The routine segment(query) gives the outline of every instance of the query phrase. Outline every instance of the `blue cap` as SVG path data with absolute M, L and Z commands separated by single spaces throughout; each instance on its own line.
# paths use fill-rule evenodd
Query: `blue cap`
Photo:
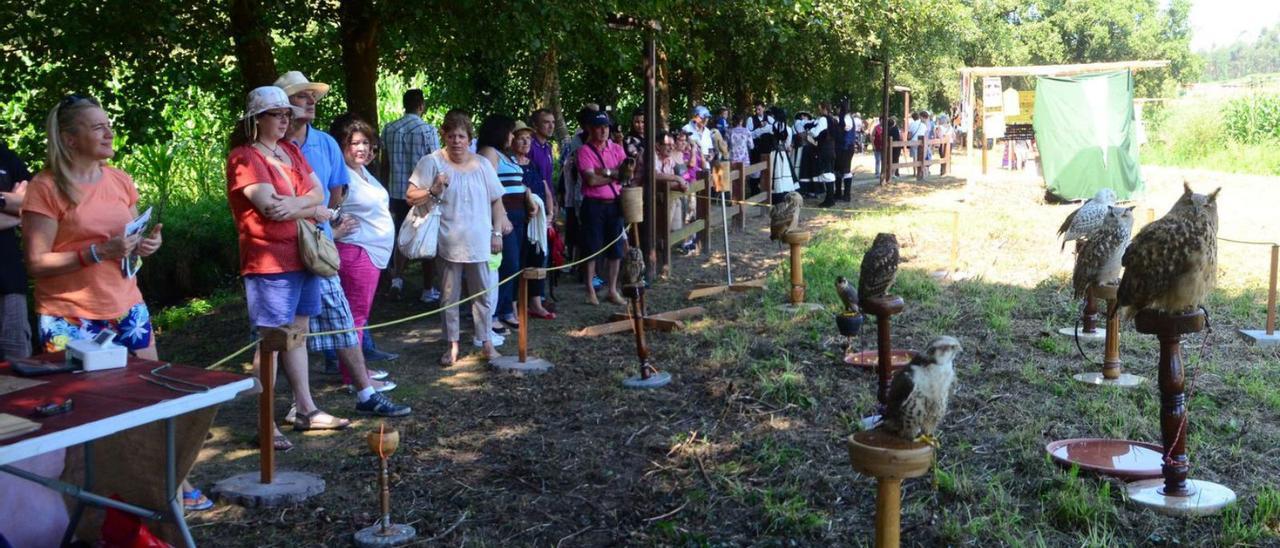
M 587 125 L 593 127 L 606 126 L 610 126 L 610 120 L 606 112 L 600 111 L 595 114 L 587 121 Z
M 702 105 L 695 107 L 693 112 L 695 116 L 698 116 L 704 118 L 710 118 L 711 113 L 707 107 Z

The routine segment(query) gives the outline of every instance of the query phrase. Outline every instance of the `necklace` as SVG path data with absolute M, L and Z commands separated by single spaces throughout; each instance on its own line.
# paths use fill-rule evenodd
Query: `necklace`
M 259 141 L 254 144 L 258 145 L 269 152 L 278 160 L 284 162 L 284 157 L 279 153 L 280 149 L 278 145 L 273 149 Z

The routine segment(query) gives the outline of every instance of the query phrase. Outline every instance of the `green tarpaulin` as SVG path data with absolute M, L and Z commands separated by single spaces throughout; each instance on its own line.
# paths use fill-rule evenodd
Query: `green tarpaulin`
M 1091 198 L 1100 188 L 1112 188 L 1121 201 L 1144 189 L 1138 161 L 1138 147 L 1133 105 L 1133 80 L 1130 72 L 1123 71 L 1070 77 L 1037 77 L 1033 123 L 1043 171 L 1049 192 L 1063 199 L 1071 200 Z

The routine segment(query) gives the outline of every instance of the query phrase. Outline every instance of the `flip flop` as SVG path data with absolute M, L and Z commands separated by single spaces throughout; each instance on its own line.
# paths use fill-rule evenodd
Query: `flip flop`
M 447 368 L 454 364 L 455 360 L 453 357 L 451 352 L 446 352 L 439 360 L 439 366 Z
M 528 310 L 527 314 L 532 317 L 547 320 L 553 320 L 556 318 L 556 314 L 553 312 L 548 312 L 542 313 L 532 310 Z
M 499 321 L 507 326 L 512 329 L 519 329 L 519 324 L 518 319 L 514 318 L 500 318 Z
M 350 420 L 338 418 L 317 409 L 310 413 L 304 414 L 299 413 L 293 426 L 295 431 L 323 430 L 340 430 L 344 429 L 350 425 Z
M 182 493 L 183 510 L 188 512 L 197 511 L 203 511 L 213 508 L 214 502 L 204 495 L 197 487 L 191 491 Z

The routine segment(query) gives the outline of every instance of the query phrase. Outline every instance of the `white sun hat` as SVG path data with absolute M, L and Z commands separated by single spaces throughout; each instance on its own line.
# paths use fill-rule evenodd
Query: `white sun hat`
M 302 91 L 312 91 L 315 93 L 317 102 L 327 94 L 331 87 L 327 83 L 311 82 L 299 71 L 289 71 L 280 76 L 274 83 L 276 87 L 280 88 L 285 92 L 286 96 L 291 96 Z
M 302 108 L 293 106 L 289 101 L 285 91 L 275 86 L 261 86 L 250 91 L 246 100 L 246 109 L 241 118 L 249 118 L 270 110 L 287 108 L 291 110 L 294 116 L 298 116 L 306 112 Z

